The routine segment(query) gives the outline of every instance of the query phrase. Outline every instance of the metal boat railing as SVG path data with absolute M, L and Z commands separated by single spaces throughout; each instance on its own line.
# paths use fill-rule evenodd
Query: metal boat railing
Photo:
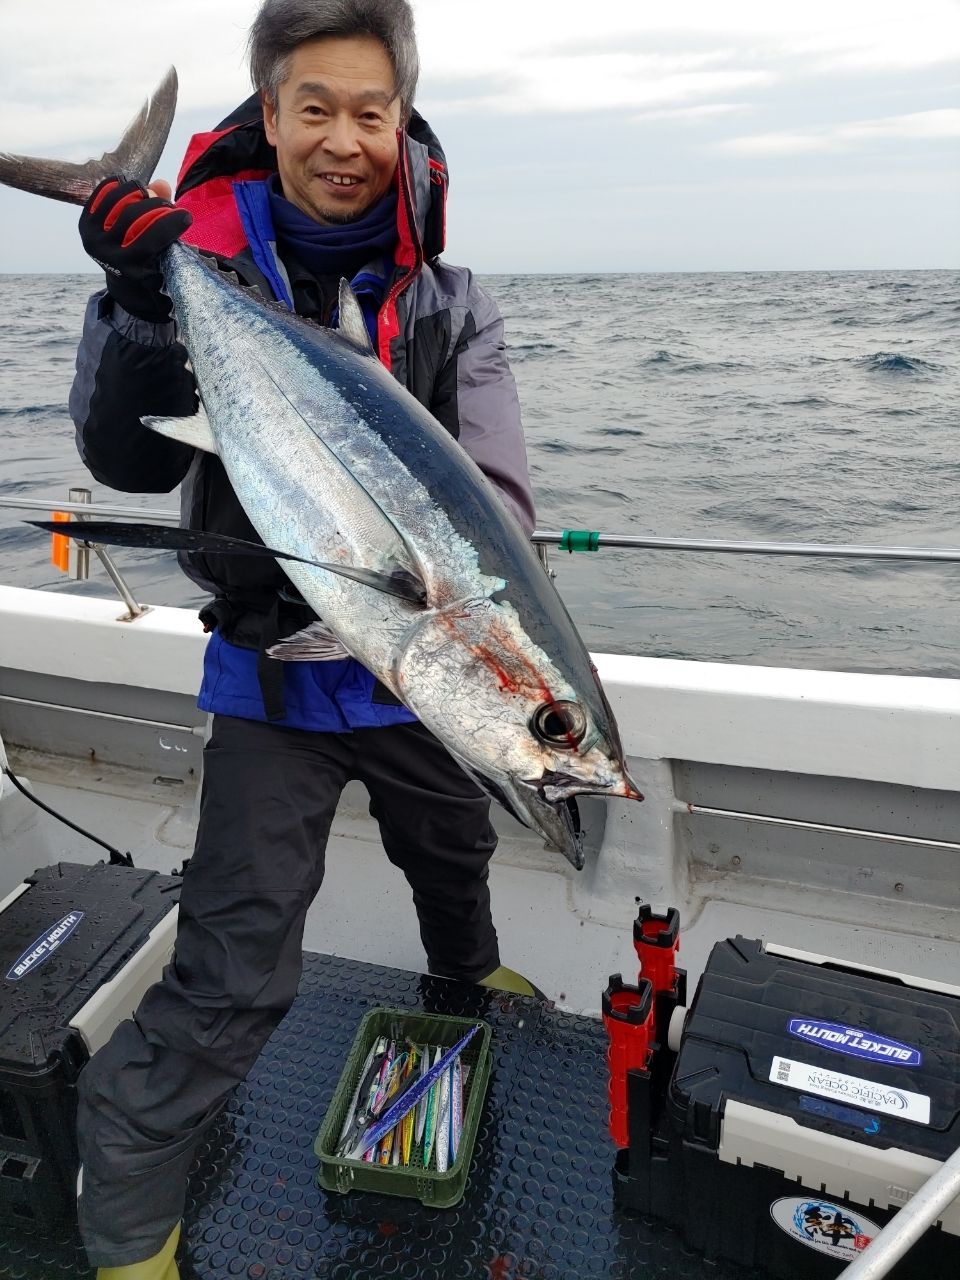
M 880 561 L 960 563 L 960 548 L 890 547 L 850 544 L 795 543 L 691 538 L 675 538 L 646 535 L 607 534 L 597 531 L 567 529 L 560 531 L 537 530 L 530 536 L 546 572 L 552 577 L 556 576 L 549 565 L 549 547 L 568 552 L 596 552 L 606 548 L 619 548 L 726 554 L 858 559 Z M 147 508 L 114 503 L 93 503 L 89 489 L 71 489 L 68 501 L 18 496 L 0 496 L 0 508 L 73 514 L 82 520 L 94 517 L 115 517 L 146 522 L 178 523 L 180 513 L 168 508 Z M 89 551 L 94 551 L 127 607 L 126 620 L 134 620 L 149 609 L 139 604 L 105 547 L 78 541 L 73 567 L 73 577 L 84 581 L 89 575 Z
M 598 551 L 605 548 L 625 548 L 714 553 L 848 558 L 878 560 L 960 562 L 960 548 L 886 547 L 851 544 L 794 543 L 658 537 L 643 535 L 621 535 L 587 531 L 566 530 L 561 532 L 536 531 L 532 536 L 534 543 L 556 546 L 565 551 Z
M 151 509 L 127 505 L 77 500 L 61 501 L 57 499 L 13 496 L 0 496 L 0 508 L 38 511 L 50 513 L 53 509 L 79 515 L 114 517 L 126 519 L 136 518 L 144 521 L 177 522 L 179 518 L 179 511 L 174 509 Z
M 610 534 L 594 531 L 568 529 L 561 531 L 536 530 L 530 537 L 537 546 L 552 547 L 569 552 L 593 552 L 608 548 L 625 548 L 707 553 L 852 558 L 857 559 L 960 563 L 960 548 L 910 547 L 890 547 L 854 544 L 829 544 L 662 537 L 647 535 Z M 86 516 L 100 516 L 174 523 L 179 520 L 179 512 L 172 509 L 146 508 L 113 503 L 96 503 L 84 500 L 61 502 L 54 499 L 0 496 L 0 508 L 49 512 L 54 509 Z

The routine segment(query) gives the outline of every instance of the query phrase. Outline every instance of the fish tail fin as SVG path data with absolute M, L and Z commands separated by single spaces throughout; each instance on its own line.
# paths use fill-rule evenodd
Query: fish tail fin
M 166 142 L 176 109 L 178 81 L 175 68 L 171 67 L 152 96 L 148 99 L 124 133 L 117 147 L 99 158 L 79 163 L 0 153 L 0 183 L 49 198 L 82 205 L 103 178 L 116 174 L 147 184 L 152 176 Z

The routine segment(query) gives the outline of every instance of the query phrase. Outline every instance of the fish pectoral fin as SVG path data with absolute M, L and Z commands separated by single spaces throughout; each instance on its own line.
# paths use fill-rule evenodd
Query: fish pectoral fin
M 427 589 L 422 580 L 415 574 L 399 565 L 387 572 L 356 566 L 316 562 L 319 566 L 329 571 L 386 594 L 394 596 L 422 608 L 427 608 Z
M 157 433 L 183 444 L 214 454 L 218 454 L 218 448 L 206 410 L 201 402 L 198 411 L 194 415 L 174 418 L 149 416 L 141 419 L 144 425 Z
M 65 536 L 97 544 L 179 551 L 267 557 L 296 561 L 336 571 L 337 566 L 332 566 L 290 553 L 267 547 L 263 544 L 201 530 L 134 522 L 78 520 L 58 522 L 30 521 L 25 522 L 47 532 L 58 532 Z
M 322 474 L 331 476 L 337 484 L 348 483 L 351 489 L 351 499 L 358 524 L 362 518 L 366 531 L 366 542 L 369 550 L 361 553 L 381 564 L 390 565 L 390 572 L 338 569 L 343 574 L 372 587 L 421 605 L 426 604 L 429 573 L 409 540 L 364 483 L 324 437 L 316 401 L 294 383 L 284 386 L 275 372 L 258 360 L 262 373 L 309 430 L 326 460 L 318 458 L 317 464 Z M 338 566 L 323 566 L 337 572 Z
M 349 282 L 341 277 L 339 288 L 339 323 L 337 332 L 361 353 L 376 357 L 360 304 Z
M 427 606 L 427 591 L 422 579 L 399 564 L 387 571 L 317 560 L 234 537 L 205 531 L 142 523 L 80 520 L 59 522 L 29 521 L 25 522 L 41 530 L 97 544 L 172 550 L 180 552 L 209 553 L 266 557 L 299 562 L 326 571 L 422 608 Z
M 298 632 L 282 640 L 267 649 L 268 657 L 285 661 L 336 661 L 345 659 L 351 656 L 331 629 L 322 622 L 317 621 Z

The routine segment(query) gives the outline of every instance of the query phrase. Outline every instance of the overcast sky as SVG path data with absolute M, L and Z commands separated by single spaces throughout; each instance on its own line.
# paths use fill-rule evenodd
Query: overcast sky
M 447 258 L 483 272 L 942 268 L 960 266 L 960 0 L 674 0 L 667 6 L 648 0 L 481 0 L 414 0 L 423 69 L 418 104 L 444 142 L 452 175 Z M 211 127 L 249 92 L 242 50 L 255 0 L 0 0 L 0 150 L 83 159 L 109 149 L 170 62 L 180 72 L 180 110 L 158 175 L 174 179 L 188 135 Z M 75 232 L 77 209 L 0 188 L 0 272 L 88 270 Z

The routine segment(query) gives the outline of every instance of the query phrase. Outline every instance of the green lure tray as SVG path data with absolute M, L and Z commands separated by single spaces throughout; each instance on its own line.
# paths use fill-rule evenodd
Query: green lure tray
M 490 1074 L 491 1027 L 481 1021 L 379 1007 L 368 1012 L 362 1020 L 313 1148 L 321 1163 L 316 1180 L 325 1190 L 339 1193 L 365 1191 L 415 1198 L 425 1205 L 444 1208 L 453 1206 L 463 1197 Z M 462 1053 L 463 1065 L 470 1068 L 464 1090 L 463 1129 L 456 1161 L 442 1174 L 436 1169 L 434 1152 L 430 1166 L 384 1166 L 338 1157 L 334 1152 L 363 1064 L 372 1045 L 382 1036 L 401 1035 L 417 1043 L 452 1048 L 474 1025 L 480 1028 Z

